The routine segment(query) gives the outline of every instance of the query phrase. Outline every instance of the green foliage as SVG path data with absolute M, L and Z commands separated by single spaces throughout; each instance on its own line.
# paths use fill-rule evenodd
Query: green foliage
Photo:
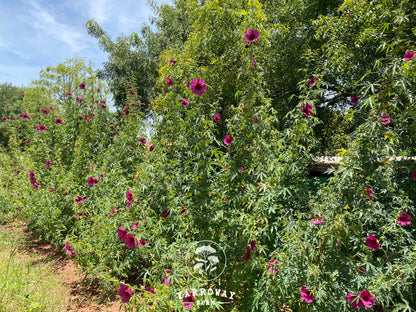
M 11 212 L 16 205 L 38 233 L 58 244 L 68 243 L 67 250 L 89 275 L 101 276 L 107 287 L 130 286 L 134 294 L 124 308 L 146 312 L 152 305 L 163 311 L 183 310 L 182 297 L 186 290 L 194 291 L 196 300 L 213 299 L 213 306 L 198 306 L 198 310 L 255 311 L 274 311 L 288 305 L 293 311 L 336 311 L 353 309 L 345 295 L 369 291 L 376 301 L 365 304 L 388 311 L 412 311 L 416 309 L 415 295 L 416 235 L 413 221 L 405 227 L 396 219 L 403 211 L 415 218 L 416 191 L 414 177 L 416 166 L 413 160 L 394 161 L 393 156 L 415 156 L 415 60 L 403 60 L 404 53 L 414 48 L 415 34 L 409 30 L 414 20 L 414 3 L 393 1 L 347 1 L 343 2 L 287 1 L 278 6 L 272 0 L 175 1 L 175 7 L 161 6 L 156 23 L 163 31 L 143 41 L 136 34 L 113 43 L 97 24 L 89 22 L 89 30 L 111 54 L 107 74 L 114 74 L 109 87 L 119 92 L 118 113 L 114 116 L 99 105 L 105 99 L 95 90 L 102 83 L 91 69 L 78 60 L 41 72 L 41 79 L 28 90 L 23 102 L 32 118 L 14 123 L 10 154 L 0 172 L 8 184 L 2 191 L 5 210 Z M 228 259 L 224 274 L 209 283 L 187 268 L 186 258 L 192 244 L 202 240 L 212 240 L 222 247 Z M 327 183 L 311 183 L 307 170 L 308 164 L 323 152 L 333 154 L 336 148 L 342 152 L 343 160 Z M 149 57 L 149 46 L 158 47 L 150 63 L 139 62 L 138 75 L 148 68 L 158 69 L 150 80 L 155 85 L 150 88 L 127 71 L 131 62 Z M 202 295 L 198 290 L 212 287 L 235 292 L 235 298 L 226 306 L 222 297 Z M 153 131 L 151 139 L 145 135 L 144 111 L 147 107 L 153 114 Z M 204 79 L 207 91 L 198 95 L 188 86 L 194 79 Z M 259 39 L 248 44 L 243 36 L 248 29 L 259 30 Z M 371 249 L 366 240 L 369 234 L 377 238 L 381 248 Z M 303 286 L 309 287 L 315 298 L 310 303 L 301 292 Z M 30 170 L 34 171 L 41 187 L 35 189 L 28 176 Z M 122 229 L 136 238 L 136 247 L 130 248 Z M 47 116 L 39 110 L 47 103 L 55 107 Z M 175 33 L 165 47 L 158 41 Z M 47 132 L 36 131 L 37 124 L 46 124 Z M 62 126 L 54 123 L 55 116 L 64 116 Z M 170 270 L 171 283 L 166 283 L 166 270 Z M 274 260 L 278 263 L 277 271 L 270 268 Z M 177 26 L 183 17 L 187 21 L 183 27 Z M 67 90 L 73 90 L 72 98 L 65 96 Z M 81 97 L 86 100 L 81 104 L 74 97 Z M 231 143 L 225 140 L 226 136 L 234 137 Z M 53 165 L 44 167 L 48 159 Z M 86 89 L 78 88 L 85 81 Z M 88 197 L 77 204 L 79 197 Z
M 13 311 L 54 312 L 63 310 L 65 304 L 63 294 L 59 287 L 61 286 L 55 278 L 52 272 L 52 263 L 46 263 L 38 261 L 30 257 L 28 259 L 20 256 L 19 251 L 22 247 L 22 232 L 10 231 L 9 227 L 2 226 L 0 236 L 0 310 L 7 312 Z M 21 227 L 23 225 L 14 223 L 13 226 Z
M 8 83 L 0 83 L 0 118 L 4 117 L 8 120 L 12 120 L 16 115 L 19 104 L 22 99 L 23 88 L 16 87 Z M 10 133 L 10 130 L 6 123 L 1 120 L 0 127 L 0 149 L 6 149 L 8 145 Z

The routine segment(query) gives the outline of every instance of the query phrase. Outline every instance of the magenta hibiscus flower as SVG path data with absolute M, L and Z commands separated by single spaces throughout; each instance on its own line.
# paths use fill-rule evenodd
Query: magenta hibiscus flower
M 67 254 L 71 254 L 71 251 L 70 244 L 68 241 L 63 248 L 63 249 L 67 250 Z
M 220 123 L 221 115 L 220 114 L 216 114 L 214 117 L 214 121 L 218 123 L 219 121 Z
M 181 105 L 182 103 L 183 107 L 188 107 L 189 106 L 189 102 L 187 98 L 185 98 L 181 100 Z
M 149 285 L 146 289 L 147 291 L 152 293 L 155 294 L 155 293 L 154 289 L 150 286 Z
M 121 296 L 123 304 L 124 303 L 130 302 L 129 301 L 132 294 L 132 289 L 131 289 L 127 286 L 123 284 L 121 284 L 117 292 L 119 296 Z
M 317 214 L 315 214 L 310 218 L 309 219 L 309 220 L 313 220 L 312 223 L 316 225 L 320 223 L 323 223 L 324 221 L 322 217 Z
M 368 290 L 365 290 L 360 293 L 360 299 L 362 303 L 365 307 L 370 308 L 375 302 L 375 297 L 370 294 Z
M 140 239 L 140 245 L 143 246 L 146 244 L 146 240 L 144 239 Z M 144 221 L 145 221 L 145 220 L 144 219 Z
M 30 119 L 31 118 L 30 115 L 29 115 L 26 113 L 22 114 L 19 116 L 22 117 L 24 119 Z
M 146 143 L 146 139 L 143 137 L 142 136 L 139 140 L 144 146 Z
M 408 51 L 404 54 L 404 58 L 407 62 L 408 61 L 412 60 L 415 56 L 416 53 L 412 50 Z
M 172 274 L 170 270 L 165 270 L 165 275 L 163 283 L 166 285 L 169 285 L 171 282 L 169 278 L 169 276 L 173 275 Z
M 386 125 L 390 123 L 391 122 L 390 117 L 389 115 L 382 115 L 381 118 L 381 123 L 384 125 Z
M 123 228 L 125 227 L 119 227 L 118 234 L 118 235 L 120 241 L 124 240 L 127 234 L 127 231 Z
M 51 161 L 47 161 L 45 164 L 45 167 L 49 167 L 51 165 Z
M 86 86 L 85 83 L 81 83 L 79 86 L 80 89 L 85 89 Z
M 154 146 L 152 145 L 149 146 L 149 151 L 152 152 L 154 150 Z
M 369 249 L 378 250 L 380 247 L 379 243 L 376 237 L 369 234 L 365 241 L 369 248 Z
M 163 218 L 167 218 L 170 214 L 170 210 L 163 210 L 161 215 Z
M 83 198 L 79 196 L 75 199 L 76 204 L 77 203 L 82 203 L 83 202 Z
M 187 291 L 185 295 L 182 299 L 183 303 L 185 309 L 191 309 L 192 306 L 195 299 L 192 292 Z
M 190 85 L 190 90 L 195 94 L 199 96 L 206 92 L 207 88 L 207 85 L 206 85 L 204 80 L 202 79 L 193 79 L 191 84 Z
M 301 289 L 301 299 L 305 301 L 306 303 L 310 303 L 313 302 L 314 298 L 314 296 L 311 289 L 305 286 L 302 286 Z
M 114 208 L 113 209 L 110 213 L 109 217 L 113 217 L 119 213 L 119 208 L 116 207 Z
M 98 180 L 92 177 L 89 177 L 87 181 L 89 186 L 92 185 L 96 185 L 98 184 Z
M 354 309 L 358 310 L 363 304 L 358 294 L 353 295 L 349 293 L 348 293 L 346 297 L 346 301 L 349 303 L 351 303 L 351 305 Z
M 42 132 L 45 132 L 47 128 L 46 126 L 42 125 L 37 125 L 37 129 Z
M 126 234 L 125 236 L 124 234 L 125 245 L 129 248 L 134 248 L 137 244 L 136 237 L 132 234 Z
M 355 105 L 356 104 L 358 103 L 359 99 L 360 98 L 356 95 L 352 95 L 350 99 L 351 103 Z
M 172 86 L 173 82 L 173 81 L 169 76 L 168 78 L 167 76 L 166 83 L 168 87 Z
M 78 218 L 76 218 L 80 221 L 83 216 L 83 213 L 82 212 L 78 212 Z
M 365 187 L 365 191 L 368 193 L 368 197 L 367 195 L 366 200 L 371 200 L 372 202 L 374 198 L 373 196 L 373 192 L 374 194 L 373 190 L 367 187 Z
M 406 226 L 410 225 L 412 219 L 410 215 L 409 216 L 406 212 L 402 212 L 399 214 L 401 215 L 396 218 L 398 222 L 401 226 Z
M 311 116 L 312 115 L 311 111 L 312 111 L 313 106 L 308 103 L 305 103 L 302 107 L 302 113 L 307 117 Z
M 278 262 L 276 260 L 272 259 L 270 260 L 269 261 L 269 268 L 270 266 L 269 272 L 274 273 L 272 274 L 276 274 L 278 271 Z
M 75 258 L 76 254 L 76 252 L 72 250 L 71 250 L 69 242 L 67 242 L 64 248 L 65 249 L 68 251 L 66 252 L 69 256 L 70 254 L 72 259 Z
M 62 123 L 62 119 L 61 118 L 57 118 L 55 121 L 55 122 L 57 125 L 61 125 Z
M 309 79 L 308 83 L 310 87 L 312 87 L 318 79 L 319 78 L 314 77 L 310 79 Z
M 224 144 L 228 146 L 232 143 L 234 139 L 233 136 L 229 135 L 226 135 L 225 139 L 224 137 Z
M 258 40 L 259 38 L 259 31 L 257 30 L 252 29 L 248 29 L 244 35 L 244 39 L 248 42 L 254 42 Z
M 243 260 L 246 260 L 250 258 L 251 256 L 251 251 L 250 247 L 246 247 L 246 252 L 243 256 Z
M 126 199 L 127 198 L 129 202 L 133 201 L 133 192 L 132 194 L 131 190 L 128 190 L 126 195 Z

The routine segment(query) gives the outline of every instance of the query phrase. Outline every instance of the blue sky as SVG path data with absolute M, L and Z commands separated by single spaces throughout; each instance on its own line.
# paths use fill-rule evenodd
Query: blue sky
M 139 32 L 142 24 L 148 22 L 152 13 L 150 8 L 147 4 L 147 0 L 93 0 L 0 0 L 0 83 L 7 82 L 17 86 L 28 85 L 32 79 L 38 79 L 40 70 L 48 66 L 55 66 L 69 58 L 77 56 L 90 60 L 95 64 L 95 68 L 101 68 L 103 63 L 106 59 L 107 55 L 99 49 L 97 40 L 88 35 L 85 25 L 88 20 L 94 18 L 114 40 L 121 34 L 129 34 L 134 31 Z M 157 0 L 156 3 L 172 3 L 172 0 Z

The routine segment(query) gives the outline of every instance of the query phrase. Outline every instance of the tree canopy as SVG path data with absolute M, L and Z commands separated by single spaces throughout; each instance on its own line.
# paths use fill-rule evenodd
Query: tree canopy
M 40 235 L 65 246 L 66 253 L 92 276 L 99 276 L 105 288 L 117 292 L 125 309 L 146 311 L 151 306 L 163 311 L 180 311 L 195 304 L 200 310 L 251 311 L 279 311 L 288 305 L 292 311 L 350 311 L 368 308 L 379 311 L 414 311 L 416 307 L 416 164 L 414 159 L 416 144 L 416 61 L 415 2 L 400 0 L 288 1 L 250 0 L 175 0 L 172 5 L 154 5 L 156 31 L 147 25 L 140 31 L 113 41 L 95 21 L 88 21 L 87 28 L 111 56 L 99 75 L 78 59 L 46 69 L 16 105 L 21 114 L 14 121 L 9 114 L 3 123 L 12 133 L 0 172 L 4 186 L 1 190 L 0 203 L 4 213 L 25 217 Z M 202 250 L 213 253 L 221 245 L 227 258 L 220 276 L 210 280 L 208 272 L 220 257 L 193 259 L 188 266 L 189 251 L 195 249 L 195 243 L 213 241 Z M 316 156 L 342 155 L 339 167 L 329 169 L 326 181 L 308 177 L 308 167 Z M 111 114 L 105 104 L 105 84 L 98 76 L 106 79 L 116 99 L 117 113 Z M 153 119 L 152 136 L 146 136 L 144 127 L 149 111 Z M 216 287 L 225 290 L 231 296 L 216 296 Z

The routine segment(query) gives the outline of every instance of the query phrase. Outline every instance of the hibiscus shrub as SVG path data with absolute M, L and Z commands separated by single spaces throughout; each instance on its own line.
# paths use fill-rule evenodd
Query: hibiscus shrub
M 264 76 L 271 71 L 267 61 L 277 53 L 270 44 L 285 25 L 268 23 L 268 16 L 258 1 L 195 1 L 186 2 L 191 29 L 182 47 L 164 51 L 160 56 L 159 77 L 151 103 L 141 104 L 133 83 L 127 85 L 125 106 L 115 114 L 110 113 L 105 102 L 105 86 L 80 59 L 41 72 L 41 79 L 26 91 L 21 112 L 12 128 L 9 144 L 12 152 L 5 157 L 0 173 L 7 187 L 1 189 L 3 211 L 19 213 L 39 235 L 60 245 L 90 276 L 99 276 L 106 288 L 117 292 L 125 309 L 147 311 L 153 306 L 160 311 L 180 311 L 194 307 L 199 311 L 276 311 L 288 306 L 294 311 L 333 311 L 361 309 L 411 311 L 416 308 L 416 234 L 414 224 L 416 193 L 416 166 L 414 160 L 395 156 L 415 156 L 416 111 L 414 106 L 415 66 L 409 36 L 402 31 L 412 17 L 409 3 L 401 7 L 403 18 L 390 25 L 394 11 L 384 11 L 383 6 L 398 6 L 392 1 L 372 1 L 372 6 L 359 2 L 342 5 L 334 16 L 321 17 L 313 23 L 317 48 L 311 46 L 304 56 L 305 67 L 299 74 L 299 89 L 290 102 L 296 101 L 295 108 L 275 109 Z M 317 155 L 321 125 L 320 108 L 335 100 L 342 106 L 339 110 L 346 122 L 354 123 L 347 144 L 338 152 L 343 158 L 327 183 L 311 182 L 307 167 Z M 206 277 L 188 269 L 187 254 L 194 242 L 212 240 L 223 248 L 227 260 L 223 273 L 216 279 L 205 282 Z M 142 107 L 150 107 L 153 114 L 152 136 L 146 134 Z M 368 51 L 356 56 L 355 45 L 345 40 L 346 35 L 354 43 L 363 43 Z M 384 41 L 392 33 L 402 39 L 400 43 Z M 353 35 L 339 23 L 362 29 Z M 224 296 L 210 294 L 208 289 L 227 291 Z M 373 7 L 381 14 L 373 18 Z

